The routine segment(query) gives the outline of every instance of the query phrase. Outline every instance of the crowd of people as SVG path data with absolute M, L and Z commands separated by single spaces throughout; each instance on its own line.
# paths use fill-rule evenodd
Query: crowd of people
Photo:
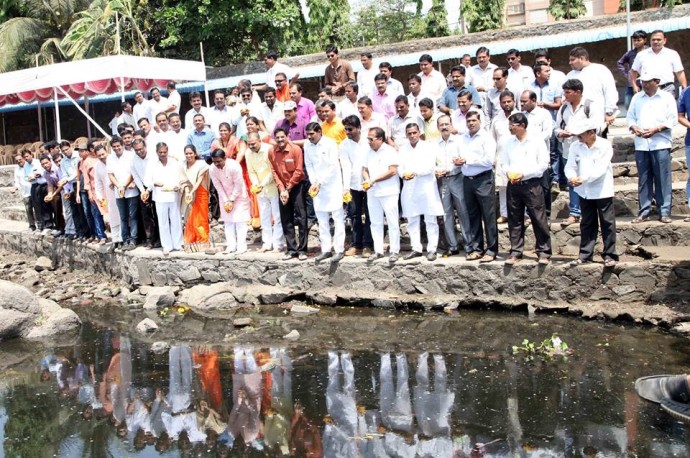
M 30 228 L 105 244 L 107 222 L 112 242 L 125 251 L 141 243 L 164 252 L 209 250 L 210 224 L 224 224 L 227 253 L 246 253 L 248 228 L 261 229 L 261 252 L 283 252 L 285 259 L 307 260 L 308 230 L 317 223 L 321 250 L 314 262 L 338 262 L 345 256 L 364 256 L 370 264 L 385 257 L 384 234 L 388 233 L 388 263 L 396 263 L 400 256 L 400 219 L 405 218 L 412 248 L 402 259 L 458 255 L 462 250 L 468 261 L 493 262 L 498 256 L 498 224 L 508 224 L 510 247 L 505 262 L 511 265 L 523 259 L 525 228 L 531 224 L 536 238 L 535 250 L 541 264 L 549 264 L 552 253 L 549 222 L 552 197 L 567 189 L 570 215 L 559 224 L 581 226 L 581 252 L 572 265 L 592 261 L 599 231 L 604 243 L 602 255 L 607 268 L 618 262 L 611 144 L 605 137 L 618 113 L 618 93 L 612 72 L 605 66 L 591 61 L 587 50 L 577 46 L 569 51 L 569 74 L 554 69 L 547 50 L 535 50 L 533 66 L 523 62 L 520 50 L 508 50 L 506 66 L 495 65 L 486 46 L 477 49 L 475 66 L 467 54 L 446 76 L 437 70 L 429 53 L 419 57 L 420 72 L 407 77 L 408 94 L 387 61 L 375 67 L 371 53 L 361 53 L 362 71 L 356 73 L 333 45 L 325 51 L 329 62 L 316 103 L 304 97 L 298 75 L 270 52 L 265 57 L 267 83 L 258 86 L 244 79 L 227 94 L 220 89 L 213 94 L 213 107 L 203 107 L 201 93 L 190 93 L 191 110 L 180 116 L 181 97 L 171 81 L 166 98 L 154 87 L 148 101 L 139 91 L 133 104 L 125 101 L 114 125 L 117 133 L 109 141 L 72 145 L 66 141 L 45 143 L 37 159 L 27 150 L 17 156 L 16 182 L 23 195 Z M 667 47 L 663 31 L 634 32 L 633 47 L 617 64 L 628 81 L 627 124 L 634 137 L 639 181 L 639 211 L 632 223 L 650 220 L 654 205 L 660 222 L 671 223 L 671 163 L 672 129 L 678 122 L 689 128 L 690 95 L 679 54 Z M 346 245 L 346 227 L 351 226 L 350 245 Z

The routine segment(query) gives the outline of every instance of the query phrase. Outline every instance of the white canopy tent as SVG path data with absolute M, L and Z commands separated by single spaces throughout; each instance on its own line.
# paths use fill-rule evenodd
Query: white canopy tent
M 164 86 L 170 81 L 206 81 L 206 70 L 203 62 L 122 55 L 118 55 L 49 65 L 0 74 L 0 105 L 22 102 L 44 101 L 53 99 L 55 103 L 56 139 L 61 140 L 58 99 L 68 99 L 104 136 L 110 137 L 76 102 L 76 98 L 100 94 L 120 92 L 124 96 L 124 92 L 133 89 L 148 90 L 155 86 Z

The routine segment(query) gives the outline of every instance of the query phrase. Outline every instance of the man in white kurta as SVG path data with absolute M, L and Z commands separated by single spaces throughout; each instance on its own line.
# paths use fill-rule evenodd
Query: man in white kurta
M 102 215 L 108 218 L 111 232 L 111 238 L 113 243 L 118 243 L 122 242 L 122 238 L 120 222 L 120 216 L 116 201 L 115 192 L 110 181 L 107 170 L 106 162 L 108 154 L 105 148 L 101 147 L 96 152 L 98 159 L 95 168 L 95 188 L 94 190 L 99 209 Z
M 401 196 L 401 200 L 403 215 L 408 221 L 408 226 L 412 247 L 412 251 L 403 258 L 407 260 L 422 256 L 423 248 L 421 241 L 421 218 L 423 215 L 428 238 L 427 249 L 427 259 L 432 262 L 437 258 L 436 251 L 438 244 L 439 233 L 437 217 L 443 216 L 444 212 L 435 176 L 436 158 L 434 146 L 430 143 L 420 140 L 420 130 L 416 124 L 412 123 L 406 129 L 407 142 L 399 149 L 399 161 L 398 174 L 404 180 Z
M 319 227 L 319 234 L 322 253 L 314 261 L 318 263 L 332 256 L 332 250 L 336 251 L 332 262 L 338 262 L 344 257 L 345 228 L 344 223 L 343 200 L 344 188 L 337 144 L 331 139 L 322 135 L 321 127 L 316 123 L 309 123 L 306 128 L 308 140 L 304 145 L 305 165 L 311 184 L 309 192 L 312 197 Z M 331 239 L 329 217 L 334 220 L 334 235 Z
M 183 236 L 180 211 L 180 184 L 187 179 L 183 175 L 180 163 L 172 158 L 168 158 L 168 146 L 162 142 L 157 148 L 158 160 L 154 160 L 147 166 L 145 183 L 149 189 L 153 189 L 152 198 L 155 203 L 159 229 L 160 240 L 164 254 L 168 254 L 172 251 L 181 250 L 183 245 Z
M 278 190 L 273 178 L 268 157 L 271 145 L 261 142 L 258 133 L 249 133 L 247 139 L 248 150 L 245 155 L 248 172 L 252 187 L 252 192 L 257 195 L 262 231 L 262 243 L 261 252 L 265 252 L 270 250 L 281 251 L 285 246 L 279 208 L 279 197 Z
M 511 135 L 509 128 L 509 124 L 508 117 L 514 113 L 518 112 L 515 108 L 515 101 L 513 93 L 509 91 L 505 91 L 501 94 L 500 101 L 501 111 L 491 122 L 491 133 L 497 145 L 495 168 L 496 172 L 500 167 L 499 161 L 501 156 L 501 148 L 503 144 L 503 140 Z M 495 173 L 495 185 L 498 189 L 499 199 L 499 216 L 497 223 L 502 224 L 507 223 L 508 219 L 507 200 L 506 194 L 507 186 L 507 177 L 503 174 Z
M 220 209 L 221 219 L 224 223 L 227 246 L 225 252 L 241 254 L 247 251 L 247 237 L 248 223 L 250 219 L 249 199 L 242 175 L 242 169 L 238 162 L 233 159 L 226 159 L 224 151 L 219 149 L 211 153 L 213 165 L 210 169 L 210 176 L 214 186 L 217 190 Z
M 397 175 L 399 162 L 399 156 L 393 147 L 387 144 L 385 132 L 380 128 L 372 128 L 367 133 L 367 140 L 370 146 L 365 165 L 362 170 L 363 180 L 363 187 L 367 193 L 367 201 L 371 222 L 371 230 L 375 253 L 367 259 L 369 264 L 384 257 L 384 215 L 387 221 L 389 231 L 390 256 L 389 263 L 398 261 L 400 246 L 399 215 L 398 207 L 399 187 L 399 179 Z

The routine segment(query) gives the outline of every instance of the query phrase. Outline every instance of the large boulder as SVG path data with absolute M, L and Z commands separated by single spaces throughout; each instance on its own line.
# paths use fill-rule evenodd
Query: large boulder
M 178 303 L 186 304 L 193 310 L 201 312 L 223 309 L 230 309 L 236 307 L 238 304 L 234 294 L 235 288 L 230 284 L 225 282 L 206 285 L 197 285 L 182 291 L 178 298 Z
M 81 321 L 74 311 L 61 307 L 54 301 L 41 298 L 23 286 L 12 283 L 4 280 L 0 280 L 0 340 L 4 340 L 19 337 L 34 339 L 56 336 L 61 336 L 78 329 L 81 325 Z
M 152 287 L 148 289 L 144 306 L 144 310 L 156 310 L 159 308 L 169 307 L 173 305 L 175 301 L 175 297 L 174 290 L 169 286 L 163 286 L 161 287 Z

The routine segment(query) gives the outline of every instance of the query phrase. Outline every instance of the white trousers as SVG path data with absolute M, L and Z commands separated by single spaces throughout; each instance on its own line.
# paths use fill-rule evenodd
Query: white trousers
M 436 252 L 438 245 L 439 233 L 439 229 L 436 216 L 430 215 L 424 215 L 424 218 L 428 241 L 427 246 L 427 252 L 431 253 Z M 421 216 L 413 216 L 408 218 L 408 232 L 411 240 L 412 250 L 422 254 L 423 248 L 421 241 Z
M 248 225 L 246 222 L 234 223 L 225 222 L 224 226 L 226 238 L 226 252 L 232 252 L 243 253 L 247 251 L 247 239 Z
M 279 195 L 272 197 L 258 197 L 258 204 L 262 229 L 262 242 L 263 248 L 270 249 L 279 249 L 285 246 L 279 208 Z
M 398 254 L 400 250 L 399 213 L 398 206 L 398 194 L 381 197 L 367 196 L 367 201 L 371 223 L 371 230 L 374 247 L 374 252 L 384 254 L 384 215 L 388 224 L 390 250 L 390 254 Z
M 337 254 L 344 252 L 345 235 L 344 212 L 342 207 L 337 210 L 332 212 L 323 212 L 315 211 L 318 221 L 320 242 L 322 253 L 330 252 L 333 248 Z M 334 234 L 332 239 L 331 235 L 329 218 L 330 219 L 331 214 L 334 221 Z
M 123 241 L 121 231 L 121 227 L 122 226 L 119 225 L 115 226 L 111 226 L 111 238 L 113 243 L 119 243 Z
M 499 194 L 500 216 L 506 218 L 508 217 L 507 198 L 507 187 L 505 186 L 499 186 L 498 188 Z
M 156 202 L 156 210 L 159 227 L 160 241 L 164 251 L 181 250 L 183 245 L 183 236 L 180 212 L 180 207 L 178 202 Z

